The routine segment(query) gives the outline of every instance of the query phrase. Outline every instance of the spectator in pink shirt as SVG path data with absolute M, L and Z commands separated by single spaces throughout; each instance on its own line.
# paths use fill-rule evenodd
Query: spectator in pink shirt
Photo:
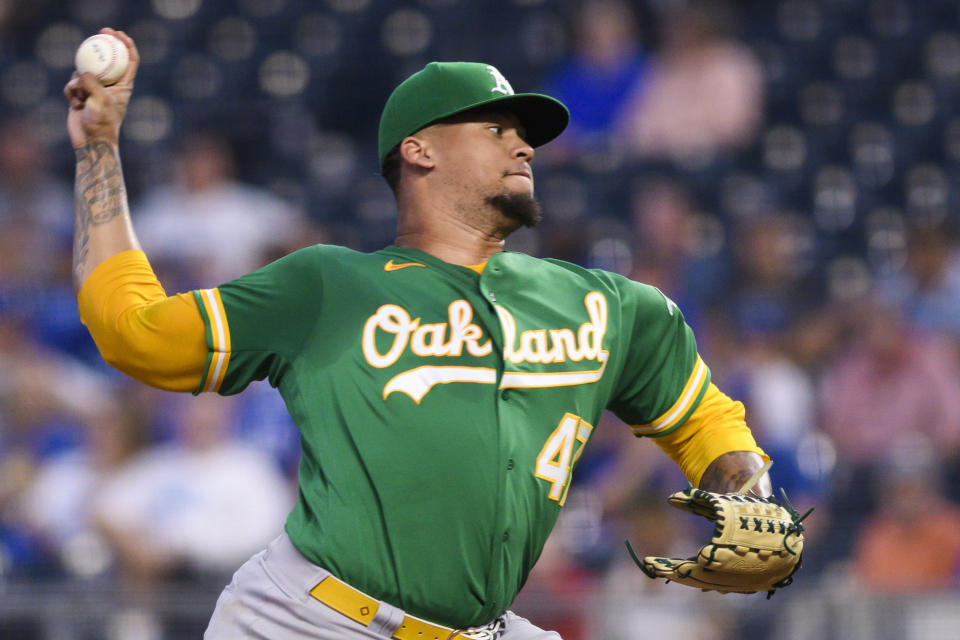
M 933 442 L 941 456 L 954 457 L 960 439 L 960 369 L 956 351 L 948 340 L 938 335 L 921 333 L 905 322 L 899 311 L 876 299 L 858 307 L 852 344 L 836 358 L 825 374 L 823 382 L 823 427 L 835 441 L 840 461 L 856 465 L 870 464 L 889 455 L 897 436 L 912 432 L 924 434 Z
M 710 155 L 722 150 L 744 146 L 752 141 L 762 120 L 763 96 L 762 72 L 758 60 L 747 47 L 736 41 L 720 35 L 717 28 L 722 16 L 716 2 L 700 2 L 675 10 L 665 18 L 663 42 L 651 65 L 649 79 L 635 97 L 620 125 L 623 136 L 619 138 L 629 152 L 642 156 L 675 157 Z

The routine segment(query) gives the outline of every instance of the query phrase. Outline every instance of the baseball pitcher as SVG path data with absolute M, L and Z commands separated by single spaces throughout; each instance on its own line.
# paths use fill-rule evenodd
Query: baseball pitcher
M 379 162 L 399 206 L 395 244 L 370 254 L 320 244 L 292 253 L 261 270 L 212 288 L 167 297 L 139 245 L 130 220 L 117 143 L 139 60 L 133 40 L 107 28 L 128 46 L 131 64 L 118 84 L 103 88 L 91 74 L 75 75 L 64 88 L 69 104 L 68 131 L 77 156 L 74 279 L 81 316 L 107 362 L 146 384 L 183 392 L 237 394 L 252 381 L 265 379 L 280 392 L 303 437 L 298 501 L 278 538 L 240 568 L 218 601 L 205 637 L 212 640 L 346 638 L 545 640 L 558 637 L 509 611 L 568 497 L 572 474 L 604 410 L 612 410 L 640 436 L 652 438 L 680 467 L 693 486 L 670 497 L 675 505 L 716 521 L 715 537 L 692 559 L 636 558 L 646 575 L 718 591 L 771 591 L 788 584 L 802 552 L 802 527 L 793 508 L 771 500 L 764 455 L 745 424 L 743 407 L 717 390 L 680 310 L 658 290 L 614 274 L 502 250 L 505 237 L 521 226 L 534 226 L 542 215 L 534 197 L 533 150 L 560 134 L 568 122 L 567 108 L 549 96 L 516 92 L 498 69 L 482 63 L 431 63 L 398 86 L 386 101 L 379 128 Z

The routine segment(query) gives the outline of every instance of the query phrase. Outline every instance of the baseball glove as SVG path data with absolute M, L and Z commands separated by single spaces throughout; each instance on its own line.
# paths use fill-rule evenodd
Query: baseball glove
M 710 543 L 702 547 L 696 556 L 686 559 L 647 556 L 641 562 L 628 540 L 626 544 L 630 555 L 643 572 L 652 579 L 660 578 L 708 591 L 747 593 L 766 591 L 768 599 L 777 589 L 790 585 L 796 570 L 800 567 L 803 545 L 803 527 L 801 522 L 813 509 L 800 516 L 781 489 L 782 500 L 738 493 L 719 494 L 690 487 L 667 498 L 671 505 L 713 521 L 715 525 Z

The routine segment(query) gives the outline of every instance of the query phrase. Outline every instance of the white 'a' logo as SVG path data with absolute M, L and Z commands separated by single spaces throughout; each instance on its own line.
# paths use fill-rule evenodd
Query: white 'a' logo
M 491 90 L 491 92 L 499 92 L 505 95 L 515 95 L 511 85 L 498 69 L 491 65 L 487 65 L 486 68 L 497 84 Z

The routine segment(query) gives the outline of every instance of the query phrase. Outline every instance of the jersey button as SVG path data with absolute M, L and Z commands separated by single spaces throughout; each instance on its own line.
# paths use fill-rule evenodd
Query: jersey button
M 513 470 L 515 466 L 515 464 L 514 459 L 510 458 L 507 462 L 507 470 Z
M 508 400 L 510 395 L 508 390 L 503 390 L 501 393 L 501 399 L 504 400 Z
M 502 538 L 502 539 L 504 542 L 508 541 L 509 537 L 509 532 L 504 532 Z

